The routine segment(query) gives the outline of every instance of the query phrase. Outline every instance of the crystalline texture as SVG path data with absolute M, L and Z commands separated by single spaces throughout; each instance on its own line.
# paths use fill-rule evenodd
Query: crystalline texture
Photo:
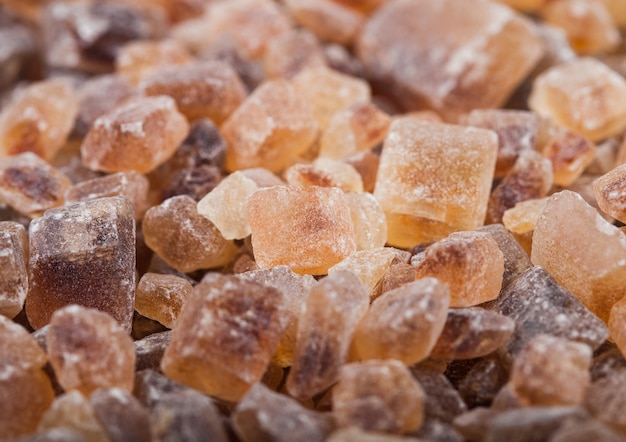
M 593 185 L 594 195 L 601 210 L 609 214 L 622 222 L 626 222 L 626 163 L 616 167 L 596 180 Z
M 28 251 L 28 240 L 25 229 L 22 225 L 15 222 L 8 221 L 0 222 L 0 315 L 6 316 L 10 319 L 15 317 L 22 310 L 28 289 L 28 275 L 27 271 Z
M 169 328 L 173 328 L 182 306 L 191 294 L 193 287 L 189 282 L 182 278 L 172 275 L 163 275 L 152 273 L 147 273 L 142 276 L 137 287 L 135 297 L 135 310 L 140 314 L 144 316 L 157 321 Z

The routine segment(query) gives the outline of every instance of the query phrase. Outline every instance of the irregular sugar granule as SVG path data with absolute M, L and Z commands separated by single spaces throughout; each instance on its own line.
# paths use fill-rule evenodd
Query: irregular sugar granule
M 482 226 L 485 218 L 498 147 L 496 134 L 489 130 L 437 123 L 428 123 L 416 118 L 404 117 L 393 122 L 383 146 L 374 194 L 387 216 L 388 232 L 387 243 L 399 247 L 410 247 L 422 242 L 441 239 L 458 230 L 469 230 Z
M 28 239 L 25 228 L 21 224 L 10 221 L 4 221 L 0 223 L 0 316 L 4 316 L 11 319 L 18 315 L 22 309 L 25 301 L 29 286 L 28 277 Z
M 277 37 L 269 42 L 266 52 L 263 58 L 263 68 L 266 78 L 271 79 L 282 78 L 289 79 L 296 75 L 301 71 L 308 68 L 323 66 L 327 65 L 322 47 L 315 36 L 310 32 L 305 29 L 296 29 Z
M 173 275 L 162 275 L 154 273 L 146 273 L 141 278 L 138 284 L 135 294 L 135 310 L 140 314 L 146 317 L 157 321 L 170 329 L 174 328 L 174 325 L 182 307 L 191 294 L 193 287 L 187 280 Z
M 58 380 L 65 391 L 77 390 L 86 396 L 100 388 L 118 387 L 130 392 L 133 388 L 135 364 L 135 348 L 132 340 L 116 320 L 104 312 L 75 305 L 70 305 L 59 310 L 52 315 L 46 337 L 46 344 L 51 364 Z
M 319 275 L 327 274 L 329 268 L 356 250 L 355 234 L 349 208 L 343 196 L 343 192 L 337 188 L 311 187 L 294 187 L 277 186 L 257 190 L 248 200 L 248 210 L 255 260 L 261 268 L 269 268 L 279 265 L 287 265 L 296 273 Z
M 89 403 L 97 420 L 110 440 L 116 442 L 130 441 L 143 442 L 150 442 L 152 438 L 150 426 L 150 416 L 148 412 L 138 400 L 130 393 L 124 389 L 116 388 L 108 388 L 95 391 L 89 398 Z
M 161 363 L 162 370 L 169 377 L 215 397 L 228 401 L 238 401 L 252 385 L 260 380 L 273 356 L 287 322 L 285 295 L 279 289 L 230 276 L 210 274 L 196 287 L 181 311 L 169 345 Z
M 607 213 L 622 222 L 626 221 L 626 164 L 621 164 L 600 177 L 593 183 L 593 191 L 598 205 L 603 212 Z
M 550 161 L 552 165 L 554 184 L 566 187 L 571 185 L 580 177 L 587 167 L 593 162 L 597 152 L 596 146 L 584 137 L 568 130 L 559 130 L 548 142 L 543 148 L 542 155 Z
M 507 230 L 512 233 L 527 255 L 530 256 L 532 249 L 532 235 L 537 221 L 542 214 L 547 204 L 549 197 L 535 199 L 519 202 L 512 208 L 505 211 L 502 217 L 502 221 Z

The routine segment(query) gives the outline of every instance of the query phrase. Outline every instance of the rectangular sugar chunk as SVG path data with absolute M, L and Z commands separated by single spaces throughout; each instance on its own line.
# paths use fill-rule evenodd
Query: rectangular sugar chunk
M 441 239 L 453 231 L 468 230 L 483 226 L 491 187 L 498 148 L 497 134 L 489 130 L 437 123 L 426 123 L 416 118 L 406 117 L 394 121 L 383 147 L 374 194 L 388 217 L 388 244 L 400 247 L 411 247 L 421 242 Z
M 0 223 L 0 314 L 9 318 L 13 318 L 22 310 L 28 289 L 28 276 L 27 272 L 28 250 L 28 240 L 25 229 L 22 225 L 15 222 L 6 221 Z

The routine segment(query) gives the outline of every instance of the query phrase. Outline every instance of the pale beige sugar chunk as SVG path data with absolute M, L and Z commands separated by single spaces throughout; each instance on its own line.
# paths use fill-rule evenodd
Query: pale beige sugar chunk
M 172 98 L 163 96 L 130 99 L 97 119 L 85 138 L 81 146 L 81 154 L 84 163 L 89 169 L 113 172 L 134 170 L 141 173 L 148 173 L 169 159 L 186 136 L 189 130 L 189 124 L 183 115 L 177 110 L 175 102 Z
M 379 155 L 376 154 L 371 151 L 363 151 L 356 153 L 345 159 L 346 163 L 350 164 L 358 171 L 362 178 L 364 191 L 372 193 L 374 191 L 380 159 Z
M 191 294 L 193 287 L 187 280 L 173 275 L 162 275 L 154 273 L 146 273 L 141 278 L 138 284 L 135 295 L 135 310 L 141 315 L 159 322 L 168 328 L 173 329 L 174 325 L 182 307 Z
M 263 66 L 266 78 L 270 79 L 281 78 L 290 79 L 304 69 L 312 67 L 325 66 L 327 63 L 321 46 L 316 37 L 309 31 L 302 29 L 295 29 L 276 38 L 270 41 L 263 59 Z
M 535 199 L 519 202 L 512 208 L 505 211 L 503 215 L 503 223 L 507 230 L 515 234 L 519 234 L 532 233 L 536 223 L 545 208 L 549 197 L 544 197 L 546 198 Z
M 0 156 L 13 155 L 25 152 L 32 152 L 49 161 L 53 158 L 65 142 L 73 126 L 78 110 L 78 100 L 75 93 L 69 85 L 62 80 L 48 80 L 35 83 L 17 92 L 0 113 Z
M 94 410 L 86 397 L 80 391 L 70 391 L 56 398 L 49 409 L 45 414 L 40 422 L 38 430 L 43 431 L 58 428 L 71 429 L 78 433 L 84 441 L 93 442 L 107 442 L 109 439 L 105 430 L 95 416 Z
M 597 150 L 595 145 L 584 137 L 578 134 L 567 131 L 562 131 L 554 136 L 544 147 L 541 154 L 552 162 L 554 184 L 560 186 L 567 187 L 574 183 L 582 174 L 595 158 Z
M 250 179 L 255 182 L 258 187 L 262 188 L 275 186 L 286 185 L 286 183 L 276 175 L 269 170 L 264 168 L 252 168 L 248 169 L 244 169 L 240 171 L 244 176 Z
M 592 360 L 592 350 L 588 345 L 549 335 L 539 334 L 527 343 L 514 360 L 510 380 L 511 386 L 524 405 L 537 406 L 580 405 L 583 401 L 586 390 L 590 382 L 589 368 Z
M 146 244 L 169 265 L 181 272 L 189 272 L 200 269 L 219 267 L 229 262 L 236 252 L 236 247 L 233 242 L 225 239 L 215 225 L 206 218 L 198 213 L 196 202 L 188 196 L 182 195 L 168 199 L 161 204 L 148 209 L 144 217 L 142 227 Z
M 569 290 L 591 311 L 606 322 L 611 308 L 626 292 L 626 236 L 616 227 L 604 220 L 596 210 L 590 206 L 576 193 L 565 190 L 551 196 L 542 214 L 537 221 L 534 229 L 531 259 L 533 264 L 542 266 L 555 278 L 557 282 Z M 581 244 L 594 245 L 585 247 Z
M 116 56 L 115 63 L 116 72 L 127 79 L 133 86 L 138 86 L 141 80 L 154 71 L 164 66 L 177 65 L 181 65 L 192 61 L 193 59 L 191 55 L 184 46 L 173 40 L 169 40 L 153 41 L 150 40 L 146 41 L 136 41 L 130 42 L 121 48 Z
M 341 271 L 349 270 L 356 274 L 367 288 L 370 299 L 374 299 L 380 295 L 382 279 L 388 269 L 393 265 L 399 263 L 408 263 L 411 256 L 409 252 L 389 247 L 379 247 L 354 252 L 340 262 L 333 266 L 328 270 L 329 274 Z
M 450 301 L 450 291 L 445 284 L 433 278 L 423 278 L 387 292 L 375 300 L 358 327 L 354 339 L 354 345 L 361 359 L 365 360 L 376 359 L 398 359 L 408 366 L 427 359 L 444 327 Z
M 244 85 L 235 70 L 228 63 L 220 61 L 200 61 L 177 66 L 168 65 L 158 68 L 146 76 L 139 84 L 139 89 L 145 96 L 153 96 L 166 95 L 173 98 L 179 111 L 190 121 L 202 118 L 211 119 L 217 126 L 221 125 L 238 106 L 243 102 L 247 95 Z
M 25 301 L 28 290 L 28 240 L 25 228 L 20 224 L 10 221 L 0 222 L 0 316 L 5 316 L 11 319 L 18 315 L 22 309 Z
M 91 200 L 104 197 L 121 196 L 127 197 L 133 205 L 134 209 L 135 219 L 141 219 L 148 203 L 148 198 L 149 182 L 147 178 L 139 173 L 134 171 L 128 172 L 120 172 L 93 179 L 80 182 L 67 189 L 65 193 L 65 203 L 72 203 Z
M 300 316 L 292 366 L 285 386 L 290 395 L 300 399 L 308 399 L 328 388 L 338 380 L 340 368 L 348 359 L 350 346 L 356 327 L 368 309 L 369 299 L 366 289 L 354 272 L 342 271 L 329 275 L 321 280 L 311 288 Z
M 347 364 L 341 368 L 338 384 L 332 390 L 333 413 L 339 427 L 346 427 L 355 426 L 364 430 L 403 434 L 417 429 L 423 424 L 425 393 L 419 383 L 402 363 L 396 360 L 386 360 Z
M 226 169 L 230 171 L 263 166 L 273 172 L 278 172 L 292 163 L 311 146 L 317 135 L 317 124 L 306 102 L 286 80 L 274 80 L 259 86 L 230 117 L 222 126 L 221 132 L 227 144 L 226 161 Z
M 130 331 L 133 313 L 135 281 L 136 242 L 135 221 L 132 205 L 126 198 L 119 196 L 78 203 L 46 211 L 43 216 L 31 221 L 29 231 L 29 290 L 26 301 L 26 313 L 31 327 L 38 329 L 46 325 L 55 311 L 69 304 L 76 304 L 101 310 L 113 316 L 126 330 Z
M 224 238 L 228 240 L 237 239 L 242 239 L 250 235 L 251 231 L 248 217 L 247 202 L 249 198 L 259 187 L 253 180 L 247 177 L 241 171 L 236 171 L 224 179 L 211 191 L 198 202 L 197 207 L 198 213 L 211 221 L 218 229 Z
M 621 164 L 602 176 L 593 182 L 593 189 L 596 200 L 601 210 L 607 213 L 622 222 L 626 221 L 626 164 Z
M 580 58 L 553 67 L 541 74 L 534 82 L 528 104 L 532 110 L 545 117 L 550 118 L 556 123 L 582 135 L 592 141 L 597 141 L 621 133 L 626 126 L 626 80 L 601 62 L 591 58 Z
M 60 384 L 65 391 L 76 390 L 87 396 L 99 388 L 119 387 L 130 392 L 133 388 L 135 361 L 135 347 L 131 338 L 115 319 L 103 312 L 75 305 L 71 305 L 59 310 L 52 316 L 46 338 L 46 345 L 52 367 Z
M 345 110 L 357 102 L 368 101 L 372 95 L 367 81 L 346 75 L 326 67 L 305 69 L 291 80 L 296 92 L 306 100 L 311 108 L 321 131 L 326 130 L 335 114 Z
M 407 110 L 434 109 L 448 121 L 454 121 L 462 114 L 477 108 L 492 108 L 501 106 L 539 60 L 543 52 L 541 41 L 534 31 L 530 22 L 506 6 L 484 0 L 456 0 L 433 1 L 427 0 L 401 0 L 387 3 L 377 10 L 365 25 L 356 45 L 356 51 L 369 76 L 389 93 Z
M 255 260 L 261 268 L 269 268 L 279 265 L 287 265 L 295 272 L 315 275 L 326 274 L 329 268 L 356 250 L 355 234 L 350 212 L 342 191 L 336 188 L 310 187 L 296 188 L 280 186 L 257 190 L 248 201 L 248 209 Z
M 310 164 L 297 164 L 288 168 L 284 173 L 284 178 L 288 185 L 293 186 L 310 186 L 333 187 L 339 187 L 345 192 L 354 192 L 358 193 L 363 192 L 363 182 L 361 176 L 354 167 L 347 163 L 327 158 L 318 158 Z
M 226 401 L 238 401 L 252 385 L 260 381 L 272 358 L 285 327 L 285 295 L 278 289 L 231 276 L 212 274 L 195 287 L 191 296 L 183 307 L 172 335 L 172 339 L 161 362 L 162 371 L 172 379 Z
M 354 227 L 357 250 L 367 250 L 385 246 L 387 235 L 387 227 L 385 215 L 380 205 L 373 195 L 364 191 L 363 193 L 349 193 L 345 194 L 345 199 L 349 207 L 352 220 Z
M 502 287 L 504 268 L 504 260 L 503 255 L 496 241 L 487 233 L 475 231 L 473 232 L 457 232 L 427 248 L 423 256 L 415 263 L 417 278 L 429 276 L 434 277 L 447 284 L 450 289 L 450 307 L 468 307 L 496 299 Z
M 605 53 L 615 49 L 621 40 L 620 33 L 604 3 L 597 0 L 551 0 L 540 8 L 539 15 L 545 22 L 558 27 L 564 30 L 573 49 L 580 54 L 588 54 Z
M 286 0 L 285 3 L 288 11 L 299 25 L 309 30 L 322 40 L 346 45 L 353 42 L 363 25 L 365 18 L 358 10 L 347 7 L 339 3 L 328 0 Z
M 498 147 L 497 135 L 490 130 L 437 123 L 427 123 L 411 117 L 397 119 L 393 122 L 383 146 L 374 194 L 387 216 L 388 226 L 388 244 L 400 247 L 411 247 L 419 243 L 444 238 L 453 231 L 473 229 L 483 225 L 492 182 Z

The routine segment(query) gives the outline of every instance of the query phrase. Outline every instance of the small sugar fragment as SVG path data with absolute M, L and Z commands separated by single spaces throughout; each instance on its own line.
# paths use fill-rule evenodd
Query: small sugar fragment
M 163 275 L 152 273 L 146 273 L 141 278 L 138 284 L 135 295 L 135 310 L 140 314 L 146 317 L 157 321 L 169 328 L 173 328 L 182 307 L 191 294 L 193 287 L 189 282 L 182 278 L 172 275 Z

